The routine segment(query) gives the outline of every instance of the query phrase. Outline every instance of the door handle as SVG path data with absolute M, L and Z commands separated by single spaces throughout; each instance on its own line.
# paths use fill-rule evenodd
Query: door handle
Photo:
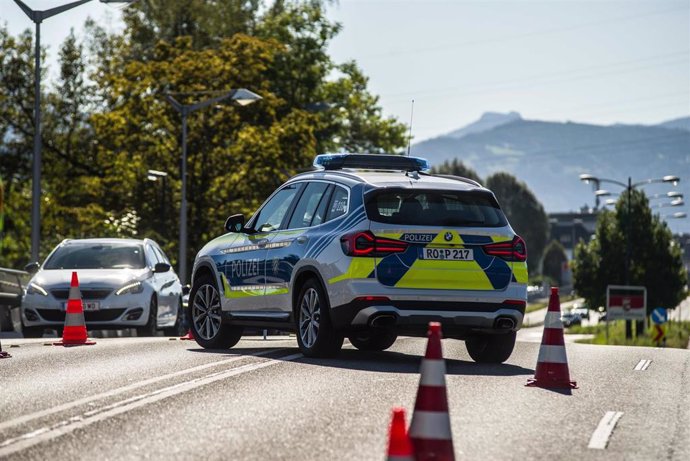
M 267 245 L 268 241 L 268 239 L 264 239 L 257 241 L 256 244 L 258 247 L 263 248 Z
M 308 241 L 308 237 L 304 236 L 301 236 L 296 239 L 296 240 L 298 244 L 303 244 L 307 242 Z

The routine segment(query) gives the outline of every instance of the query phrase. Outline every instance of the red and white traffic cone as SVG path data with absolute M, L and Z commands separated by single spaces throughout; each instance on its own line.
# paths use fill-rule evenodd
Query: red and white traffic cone
M 68 299 L 62 340 L 58 342 L 53 343 L 53 345 L 60 346 L 93 345 L 97 342 L 88 340 L 84 316 L 82 299 L 79 287 L 77 272 L 73 272 L 71 282 Z
M 0 359 L 6 358 L 10 358 L 12 357 L 9 353 L 2 351 L 2 346 L 0 341 Z
M 180 337 L 179 339 L 182 340 L 195 340 L 195 338 L 193 334 L 192 329 L 190 328 L 185 336 Z
M 538 357 L 535 377 L 528 380 L 526 385 L 547 388 L 577 388 L 576 382 L 570 380 L 561 315 L 558 288 L 552 286 L 549 303 L 545 319 L 542 341 Z
M 425 357 L 422 361 L 420 383 L 409 433 L 417 461 L 433 460 L 437 461 L 454 460 L 454 452 L 448 407 L 445 377 L 446 370 L 441 347 L 441 325 L 437 322 L 429 322 L 428 341 Z
M 389 431 L 389 441 L 388 446 L 387 461 L 414 461 L 414 455 L 413 450 L 406 427 L 405 416 L 405 410 L 401 408 L 393 408 L 393 415 Z

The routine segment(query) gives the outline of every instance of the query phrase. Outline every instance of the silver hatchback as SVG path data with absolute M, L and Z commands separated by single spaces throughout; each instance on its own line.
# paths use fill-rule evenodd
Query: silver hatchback
M 52 251 L 43 264 L 34 263 L 27 265 L 27 270 L 33 273 L 22 302 L 21 311 L 22 330 L 25 337 L 41 337 L 46 328 L 55 329 L 60 333 L 64 324 L 65 312 L 72 272 L 77 272 L 84 305 L 84 312 L 87 329 L 109 329 L 136 328 L 138 336 L 150 336 L 162 329 L 167 334 L 174 335 L 182 332 L 182 286 L 167 257 L 154 240 L 114 239 L 95 239 L 65 240 Z

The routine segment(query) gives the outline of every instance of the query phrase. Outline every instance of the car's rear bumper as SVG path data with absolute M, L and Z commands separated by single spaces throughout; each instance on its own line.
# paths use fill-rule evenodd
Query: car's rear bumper
M 525 309 L 524 305 L 505 303 L 437 302 L 409 301 L 388 301 L 382 302 L 357 300 L 350 303 L 332 308 L 330 314 L 335 328 L 344 332 L 375 328 L 391 329 L 403 334 L 413 336 L 426 336 L 429 321 L 436 321 L 442 324 L 444 336 L 449 337 L 463 338 L 474 333 L 504 333 L 518 330 L 522 324 Z

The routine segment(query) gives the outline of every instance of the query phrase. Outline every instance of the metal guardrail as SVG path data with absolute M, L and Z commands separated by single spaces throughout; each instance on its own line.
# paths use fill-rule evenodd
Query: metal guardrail
M 20 317 L 19 312 L 24 292 L 24 289 L 31 275 L 24 271 L 17 270 L 6 268 L 0 268 L 0 331 L 14 331 L 19 324 Z

